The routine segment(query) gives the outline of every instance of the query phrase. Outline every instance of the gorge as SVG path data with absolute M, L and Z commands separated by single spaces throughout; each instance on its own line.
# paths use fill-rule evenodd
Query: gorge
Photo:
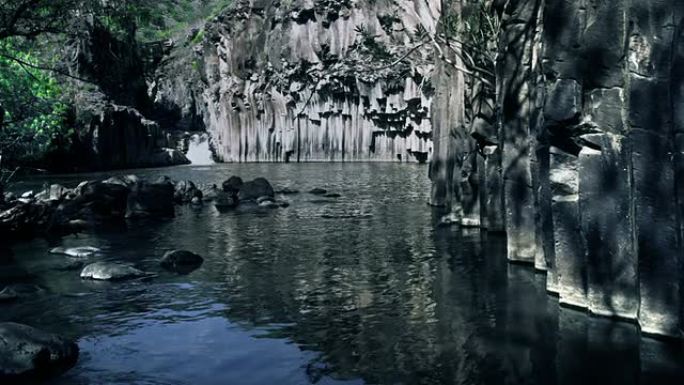
M 64 119 L 70 126 L 68 144 L 18 166 L 79 173 L 23 175 L 9 183 L 0 179 L 0 256 L 0 332 L 16 321 L 74 338 L 82 352 L 77 365 L 54 383 L 97 383 L 104 374 L 114 383 L 219 383 L 434 384 L 565 383 L 678 384 L 684 379 L 684 28 L 684 2 L 676 0 L 233 0 L 184 22 L 174 32 L 143 40 L 140 14 L 118 27 L 107 17 L 78 10 L 78 33 L 64 38 L 64 57 L 54 70 L 67 87 Z M 85 261 L 141 273 L 127 282 L 90 282 L 77 276 Z M 159 268 L 158 257 L 172 250 L 186 252 L 202 261 L 184 273 Z M 0 93 L 0 166 L 16 161 L 2 137 L 15 123 L 2 110 L 6 97 Z M 47 250 L 96 249 L 88 258 L 56 257 Z M 217 1 L 187 0 L 192 8 Z

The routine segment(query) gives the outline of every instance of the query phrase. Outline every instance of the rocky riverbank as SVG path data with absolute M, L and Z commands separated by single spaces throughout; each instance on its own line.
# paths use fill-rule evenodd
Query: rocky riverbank
M 13 193 L 5 193 L 0 200 L 0 233 L 4 238 L 12 241 L 37 237 L 50 237 L 66 235 L 111 224 L 144 218 L 174 218 L 176 205 L 187 204 L 198 206 L 210 203 L 220 211 L 235 209 L 239 205 L 249 205 L 256 208 L 286 208 L 290 203 L 278 197 L 299 192 L 286 186 L 276 192 L 269 181 L 262 177 L 246 182 L 236 175 L 220 183 L 220 187 L 216 184 L 198 186 L 192 181 L 186 180 L 176 181 L 164 176 L 149 181 L 132 174 L 94 181 L 83 181 L 71 189 L 55 183 L 38 192 L 27 191 L 18 196 Z M 330 193 L 326 194 L 325 190 L 315 189 L 310 194 L 319 195 L 321 190 L 326 198 L 337 198 L 340 194 Z

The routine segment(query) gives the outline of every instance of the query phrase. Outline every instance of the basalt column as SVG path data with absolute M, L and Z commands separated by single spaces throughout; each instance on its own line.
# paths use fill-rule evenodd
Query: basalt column
M 675 33 L 675 7 L 682 9 L 681 2 L 676 0 L 649 2 L 633 0 L 625 4 L 629 7 L 629 23 L 630 27 L 628 60 L 629 80 L 629 111 L 630 137 L 633 148 L 632 157 L 633 168 L 636 236 L 639 263 L 640 295 L 639 324 L 644 332 L 668 335 L 679 335 L 680 289 L 680 274 L 682 254 L 679 243 L 679 231 L 674 166 L 674 135 L 671 82 L 672 78 L 673 37 Z
M 438 59 L 434 78 L 436 90 L 432 106 L 433 133 L 436 145 L 432 163 L 430 176 L 433 183 L 432 204 L 445 207 L 449 210 L 450 220 L 463 226 L 476 227 L 481 225 L 480 202 L 480 184 L 476 144 L 470 134 L 471 128 L 468 124 L 465 111 L 466 105 L 466 95 L 469 87 L 461 69 L 465 66 L 461 58 L 461 47 L 442 45 L 441 52 L 445 55 Z M 461 19 L 461 1 L 453 1 L 445 12 L 449 15 L 446 20 Z M 451 31 L 457 34 L 461 31 Z
M 539 166 L 538 176 L 540 183 L 538 195 L 538 210 L 539 220 L 542 226 L 541 243 L 544 249 L 547 271 L 547 288 L 549 292 L 558 293 L 559 289 L 555 234 L 563 229 L 556 229 L 553 225 L 561 218 L 552 218 L 552 195 L 550 179 L 550 173 L 555 171 L 551 165 L 548 147 L 552 141 L 555 145 L 559 155 L 568 149 L 568 144 L 572 148 L 570 156 L 576 156 L 579 150 L 575 144 L 569 140 L 573 133 L 572 127 L 580 120 L 582 104 L 581 67 L 580 41 L 585 22 L 584 1 L 546 0 L 544 12 L 543 49 L 543 70 L 545 77 L 546 88 L 543 114 L 544 128 L 538 135 L 537 157 Z M 567 266 L 570 261 L 562 262 Z
M 497 65 L 497 90 L 500 113 L 499 142 L 502 149 L 502 171 L 505 214 L 505 224 L 508 241 L 508 259 L 514 261 L 534 263 L 537 252 L 536 239 L 534 195 L 530 158 L 531 152 L 530 110 L 532 103 L 530 99 L 530 82 L 534 80 L 532 69 L 532 55 L 538 14 L 542 0 L 515 0 L 508 2 L 502 16 L 501 49 L 499 61 Z
M 624 136 L 606 133 L 585 136 L 590 146 L 583 147 L 579 157 L 581 170 L 579 185 L 580 207 L 582 218 L 582 235 L 587 247 L 587 264 L 588 304 L 590 312 L 601 315 L 631 319 L 636 319 L 638 308 L 638 261 L 636 255 L 633 228 L 633 212 L 630 192 L 631 176 L 629 165 L 629 141 Z
M 671 85 L 672 95 L 673 119 L 675 135 L 675 167 L 676 172 L 679 225 L 680 241 L 680 250 L 684 250 L 684 4 L 678 4 L 674 11 L 674 17 L 675 33 L 673 37 L 673 56 Z M 680 298 L 684 298 L 684 262 L 680 261 L 681 265 L 680 276 Z M 684 331 L 684 303 L 680 303 L 680 330 Z

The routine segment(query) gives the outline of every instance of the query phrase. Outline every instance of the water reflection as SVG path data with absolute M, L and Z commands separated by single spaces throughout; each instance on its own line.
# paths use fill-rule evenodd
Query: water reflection
M 287 196 L 293 205 L 280 211 L 244 209 L 222 214 L 210 207 L 197 210 L 184 206 L 173 221 L 128 223 L 124 228 L 108 229 L 59 241 L 65 245 L 95 244 L 105 250 L 105 259 L 129 261 L 161 275 L 154 280 L 115 284 L 98 284 L 77 279 L 77 272 L 60 269 L 46 250 L 57 243 L 41 241 L 14 247 L 18 267 L 31 275 L 30 280 L 50 289 L 46 295 L 3 307 L 0 320 L 15 320 L 78 337 L 84 353 L 80 364 L 57 383 L 66 384 L 133 383 L 142 384 L 364 384 L 638 384 L 683 383 L 681 345 L 640 338 L 635 325 L 590 317 L 583 313 L 559 308 L 556 299 L 545 294 L 545 278 L 526 267 L 506 264 L 504 239 L 471 231 L 434 227 L 440 213 L 431 213 L 425 204 L 428 182 L 423 167 L 416 165 L 369 164 L 245 165 L 217 165 L 210 168 L 182 167 L 162 171 L 176 177 L 210 184 L 235 173 L 247 178 L 264 175 L 277 186 L 295 186 L 303 191 L 322 186 L 343 196 L 321 205 L 309 194 Z M 206 256 L 205 265 L 186 277 L 160 271 L 156 260 L 169 248 L 188 248 Z

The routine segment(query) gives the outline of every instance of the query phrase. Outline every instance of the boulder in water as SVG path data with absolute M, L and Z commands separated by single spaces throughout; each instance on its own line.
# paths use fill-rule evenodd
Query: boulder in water
M 174 186 L 169 179 L 161 179 L 152 183 L 146 182 L 140 182 L 135 185 L 128 196 L 126 214 L 126 218 L 153 217 L 172 217 L 175 215 L 174 200 Z
M 0 383 L 6 384 L 13 383 L 24 383 L 33 379 L 43 379 L 63 373 L 75 365 L 78 359 L 79 349 L 76 343 L 56 335 L 39 330 L 29 326 L 15 323 L 0 323 Z
M 186 180 L 188 181 L 181 181 L 175 184 L 174 198 L 175 202 L 180 203 L 184 203 L 191 202 L 195 198 L 202 199 L 203 193 L 196 186 L 192 181 Z
M 132 265 L 107 262 L 97 262 L 85 266 L 80 275 L 83 278 L 98 280 L 122 280 L 149 276 L 149 274 L 133 267 Z
M 259 198 L 264 196 L 273 197 L 275 194 L 273 189 L 270 183 L 264 178 L 257 178 L 253 180 L 245 183 L 241 187 L 238 193 L 238 201 L 254 201 Z
M 222 192 L 214 183 L 209 189 L 204 191 L 203 194 L 202 200 L 205 201 L 212 201 L 216 200 L 217 197 L 220 192 Z
M 87 182 L 74 190 L 80 192 L 74 203 L 70 210 L 65 211 L 77 211 L 86 206 L 89 208 L 93 215 L 100 217 L 123 217 L 126 211 L 127 201 L 129 193 L 129 188 L 126 184 L 97 182 Z
M 184 250 L 175 250 L 165 253 L 160 262 L 160 265 L 164 268 L 168 270 L 180 273 L 188 273 L 200 267 L 204 260 L 200 255 Z
M 238 193 L 244 183 L 242 179 L 240 177 L 236 176 L 231 176 L 230 178 L 222 183 L 222 188 L 224 192 L 231 193 L 235 195 Z
M 91 257 L 102 251 L 98 248 L 90 246 L 83 246 L 81 247 L 73 247 L 69 248 L 61 247 L 57 247 L 50 249 L 49 253 L 54 254 L 61 254 L 66 255 L 77 258 L 86 258 Z
M 311 190 L 310 189 L 309 193 L 315 195 L 323 195 L 327 193 L 327 190 L 320 188 L 315 188 Z
M 341 197 L 341 194 L 337 193 L 328 193 L 324 194 L 324 197 L 329 198 L 337 198 Z

